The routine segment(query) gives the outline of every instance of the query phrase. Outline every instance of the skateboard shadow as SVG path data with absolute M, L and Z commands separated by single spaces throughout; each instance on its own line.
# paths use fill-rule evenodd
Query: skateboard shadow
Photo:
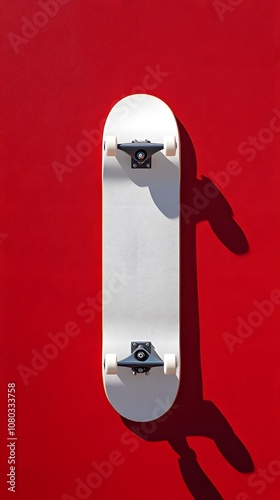
M 200 350 L 199 303 L 198 296 L 196 246 L 196 225 L 206 219 L 219 240 L 233 253 L 239 255 L 247 253 L 249 248 L 245 234 L 234 220 L 232 210 L 228 202 L 211 180 L 205 177 L 200 180 L 196 176 L 197 168 L 195 151 L 191 139 L 182 124 L 178 122 L 181 140 L 181 309 L 181 376 L 180 387 L 176 401 L 168 412 L 158 420 L 140 423 L 121 418 L 127 428 L 142 439 L 153 442 L 165 440 L 179 456 L 178 464 L 183 480 L 195 500 L 219 500 L 223 498 L 199 464 L 195 453 L 189 446 L 186 439 L 189 436 L 200 436 L 212 439 L 226 461 L 239 472 L 248 473 L 254 470 L 254 465 L 251 457 L 245 446 L 234 432 L 226 418 L 212 401 L 204 400 Z
M 125 176 L 131 180 L 136 185 L 141 188 L 148 187 L 154 203 L 163 214 L 168 218 L 173 219 L 179 217 L 179 194 L 178 189 L 180 177 L 178 167 L 160 152 L 153 159 L 153 167 L 150 169 L 131 169 L 131 160 L 126 153 L 118 150 L 117 159 L 122 170 Z M 109 173 L 112 177 L 112 172 Z

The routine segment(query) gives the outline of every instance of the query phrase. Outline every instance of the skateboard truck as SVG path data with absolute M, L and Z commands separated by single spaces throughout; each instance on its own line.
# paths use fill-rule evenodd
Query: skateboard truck
M 154 356 L 151 352 L 152 344 L 150 341 L 133 341 L 131 344 L 131 354 L 127 357 L 119 361 L 117 359 L 117 355 L 112 353 L 105 354 L 104 366 L 106 375 L 117 374 L 118 366 L 131 368 L 134 375 L 144 373 L 148 376 L 151 368 L 158 367 L 163 367 L 164 373 L 167 375 L 176 375 L 177 361 L 175 353 L 164 354 L 164 361 L 159 357 Z
M 131 168 L 151 168 L 152 164 L 152 155 L 164 148 L 164 144 L 160 143 L 152 143 L 146 139 L 143 141 L 139 141 L 135 139 L 130 143 L 122 143 L 117 146 L 119 150 L 123 151 L 128 154 L 131 158 Z
M 174 156 L 176 153 L 177 145 L 175 136 L 164 136 L 164 143 L 153 143 L 146 139 L 142 141 L 134 140 L 129 143 L 118 143 L 116 136 L 106 136 L 104 143 L 105 156 L 116 156 L 118 150 L 122 151 L 131 157 L 131 168 L 135 169 L 139 168 L 144 169 L 150 169 L 152 165 L 152 156 L 156 153 L 162 150 L 165 156 Z
M 151 354 L 151 342 L 145 342 L 135 341 L 131 343 L 131 355 L 126 358 L 122 360 L 118 361 L 118 366 L 130 367 L 135 375 L 139 373 L 144 373 L 149 376 L 150 369 L 154 367 L 163 366 L 164 364 L 162 360 L 156 357 Z

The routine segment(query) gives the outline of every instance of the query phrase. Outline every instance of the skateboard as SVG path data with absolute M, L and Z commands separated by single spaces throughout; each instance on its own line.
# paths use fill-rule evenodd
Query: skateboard
M 130 420 L 144 422 L 156 419 L 168 411 L 175 399 L 178 392 L 180 377 L 179 300 L 179 220 L 180 152 L 179 136 L 175 118 L 169 107 L 160 98 L 144 94 L 135 94 L 121 99 L 111 110 L 104 125 L 103 144 L 103 340 L 102 364 L 104 388 L 109 402 L 120 415 Z

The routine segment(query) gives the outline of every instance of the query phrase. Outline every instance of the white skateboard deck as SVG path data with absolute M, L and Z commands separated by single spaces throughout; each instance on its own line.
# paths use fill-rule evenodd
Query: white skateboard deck
M 151 95 L 135 94 L 120 100 L 112 109 L 105 124 L 103 139 L 103 357 L 102 361 L 104 388 L 110 403 L 121 416 L 134 421 L 151 421 L 166 413 L 175 400 L 179 388 L 180 368 L 179 318 L 179 217 L 180 153 L 179 135 L 175 118 L 169 107 L 161 100 Z M 131 367 L 119 366 L 113 375 L 105 366 L 105 360 L 116 355 L 118 362 L 130 356 L 132 352 L 131 342 L 139 342 L 144 347 L 150 343 L 152 357 L 163 361 L 166 354 L 176 357 L 176 365 L 171 374 L 163 373 L 171 359 L 165 358 L 167 365 L 150 368 L 148 377 L 145 373 L 134 374 Z M 164 143 L 164 136 L 175 138 L 177 146 L 173 156 L 165 156 L 161 149 L 150 158 L 151 168 L 133 168 L 133 161 L 127 152 L 118 149 L 115 153 L 111 150 L 105 151 L 106 142 L 115 138 L 118 144 L 147 140 L 153 143 Z

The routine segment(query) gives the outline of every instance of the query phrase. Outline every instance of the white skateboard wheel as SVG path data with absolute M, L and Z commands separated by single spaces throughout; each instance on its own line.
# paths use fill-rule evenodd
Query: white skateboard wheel
M 117 366 L 118 368 L 117 361 L 117 355 L 115 354 L 106 354 L 105 359 L 105 373 L 108 374 L 117 374 Z
M 176 374 L 176 366 L 177 368 L 176 355 L 174 354 L 164 354 L 164 373 L 167 375 L 172 375 Z
M 104 143 L 105 155 L 108 156 L 116 156 L 117 152 L 117 137 L 115 136 L 106 136 L 105 139 Z
M 164 147 L 163 152 L 165 156 L 175 156 L 177 147 L 176 143 L 176 139 L 175 136 L 164 136 Z

